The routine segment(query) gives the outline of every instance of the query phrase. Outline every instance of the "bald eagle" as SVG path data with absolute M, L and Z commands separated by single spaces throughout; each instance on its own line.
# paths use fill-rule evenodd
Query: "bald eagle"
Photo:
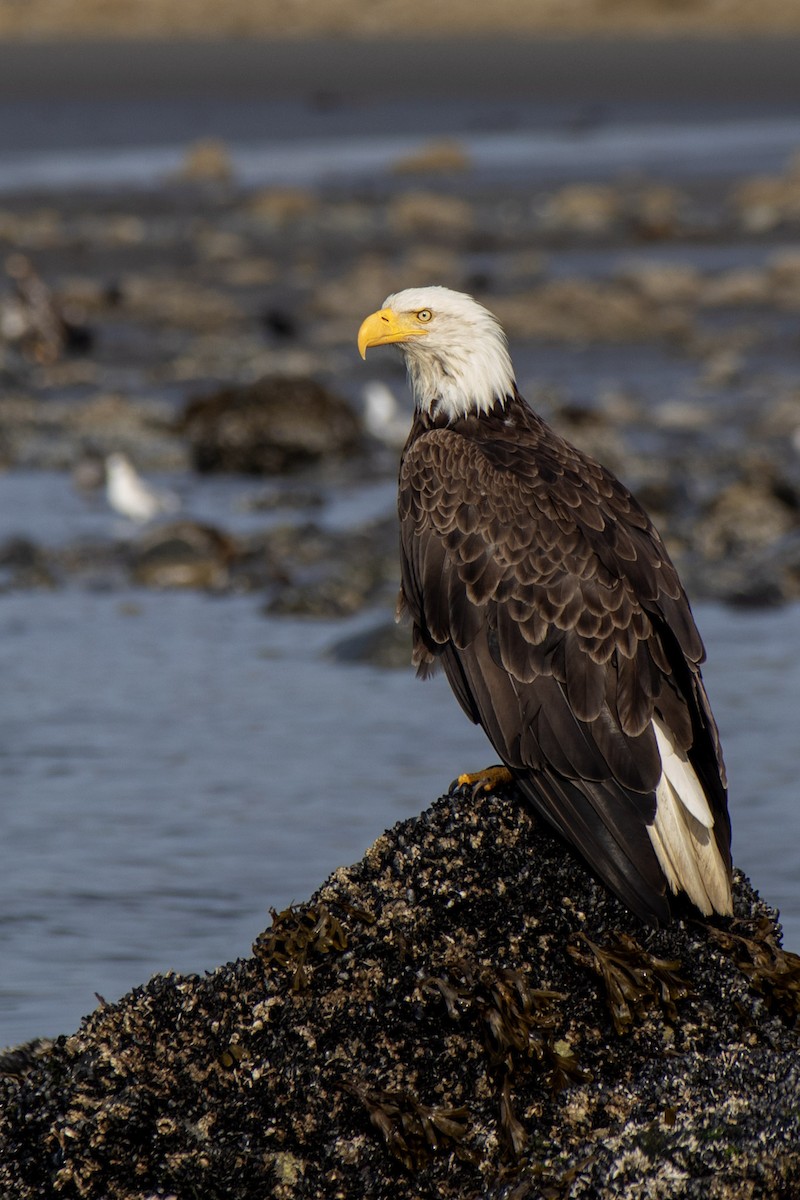
M 423 678 L 440 662 L 467 717 L 480 724 L 525 798 L 578 851 L 618 897 L 645 921 L 659 923 L 671 919 L 670 894 L 685 893 L 702 914 L 731 914 L 731 860 L 726 778 L 718 733 L 701 675 L 704 650 L 684 590 L 657 530 L 633 496 L 609 471 L 554 432 L 518 393 L 504 332 L 494 316 L 470 297 L 442 287 L 425 287 L 392 294 L 360 327 L 357 344 L 363 358 L 370 347 L 398 343 L 404 354 L 415 402 L 415 415 L 401 458 L 398 501 L 401 533 L 401 610 L 411 614 L 414 664 Z

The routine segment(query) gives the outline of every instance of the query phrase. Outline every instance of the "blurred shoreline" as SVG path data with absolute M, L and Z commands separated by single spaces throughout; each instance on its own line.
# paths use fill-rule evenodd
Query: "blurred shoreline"
M 151 100 L 180 95 L 227 95 L 279 99 L 306 98 L 323 109 L 343 100 L 368 102 L 372 97 L 407 96 L 412 91 L 430 98 L 534 99 L 542 105 L 566 100 L 585 103 L 670 104 L 724 103 L 741 108 L 796 105 L 800 100 L 800 7 L 796 35 L 717 38 L 651 37 L 579 38 L 497 36 L 419 40 L 392 37 L 361 40 L 342 38 L 171 40 L 50 40 L 0 42 L 0 100 L 35 98 L 90 98 L 144 95 Z

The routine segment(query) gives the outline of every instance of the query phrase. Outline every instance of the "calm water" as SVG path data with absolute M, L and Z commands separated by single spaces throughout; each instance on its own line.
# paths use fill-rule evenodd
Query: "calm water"
M 72 591 L 0 596 L 2 831 L 0 859 L 0 1044 L 72 1030 L 100 994 L 110 1001 L 159 970 L 201 971 L 248 952 L 254 936 L 268 923 L 267 908 L 306 898 L 335 866 L 355 861 L 384 828 L 426 807 L 460 770 L 482 764 L 488 757 L 482 735 L 465 721 L 442 680 L 419 685 L 409 672 L 331 665 L 322 655 L 345 626 L 265 619 L 256 598 L 211 598 L 194 594 L 91 594 Z M 800 693 L 800 608 L 750 615 L 700 605 L 698 615 L 709 649 L 708 684 L 726 743 L 731 778 L 736 860 L 784 915 L 787 945 L 800 949 L 800 820 L 796 798 L 800 745 L 797 735 L 797 697 Z
M 800 142 L 800 118 L 782 116 L 743 120 L 651 122 L 592 129 L 519 130 L 482 134 L 462 129 L 454 131 L 476 178 L 520 178 L 539 184 L 556 176 L 562 179 L 611 176 L 631 170 L 691 176 L 708 168 L 709 145 L 714 145 L 714 174 L 737 175 L 743 160 L 758 170 L 778 170 Z M 283 139 L 231 144 L 230 160 L 237 179 L 244 186 L 282 185 L 311 186 L 321 183 L 374 179 L 392 171 L 395 163 L 417 152 L 429 142 L 424 115 L 418 114 L 419 133 L 310 137 L 287 144 Z M 185 142 L 171 144 L 106 148 L 79 147 L 5 153 L 2 157 L 0 191 L 89 186 L 149 188 L 179 173 L 185 157 Z

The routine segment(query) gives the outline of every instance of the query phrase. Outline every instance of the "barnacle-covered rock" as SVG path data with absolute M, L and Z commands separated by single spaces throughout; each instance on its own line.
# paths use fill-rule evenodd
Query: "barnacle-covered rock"
M 375 1198 L 382 1200 L 553 1197 L 779 1198 L 800 1191 L 799 957 L 783 950 L 775 917 L 738 873 L 734 882 L 735 916 L 708 925 L 689 913 L 665 930 L 646 929 L 507 791 L 473 798 L 452 794 L 380 837 L 357 865 L 337 870 L 308 902 L 276 913 L 248 960 L 231 963 L 204 977 L 158 976 L 115 1004 L 102 1004 L 73 1036 L 0 1055 L 0 1196 L 128 1200 L 148 1196 Z

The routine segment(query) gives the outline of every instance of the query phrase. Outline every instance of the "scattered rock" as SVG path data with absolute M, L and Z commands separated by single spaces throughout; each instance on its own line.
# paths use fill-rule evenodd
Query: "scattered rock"
M 794 439 L 800 429 L 800 389 L 786 392 L 769 401 L 761 414 L 760 423 L 761 428 L 765 434 L 782 439 Z
M 671 399 L 654 406 L 651 412 L 651 419 L 658 428 L 669 430 L 696 431 L 707 429 L 714 422 L 714 418 L 707 408 L 689 400 Z
M 736 185 L 731 196 L 731 202 L 742 228 L 749 233 L 765 233 L 785 224 L 792 224 L 800 221 L 800 166 L 793 160 L 783 176 L 754 176 Z
M 562 233 L 594 234 L 608 231 L 621 215 L 622 205 L 620 196 L 614 188 L 601 184 L 573 184 L 560 189 L 548 196 L 540 208 L 540 217 L 545 228 Z
M 248 256 L 247 258 L 233 260 L 225 263 L 221 272 L 221 281 L 228 286 L 236 288 L 263 288 L 276 281 L 276 268 L 274 262 L 270 259 Z
M 250 215 L 271 226 L 280 227 L 309 215 L 316 209 L 318 201 L 312 192 L 295 188 L 271 188 L 259 190 L 249 197 L 245 208 Z
M 753 551 L 760 550 L 776 542 L 798 526 L 799 518 L 796 506 L 787 503 L 785 497 L 777 492 L 774 481 L 767 470 L 764 476 L 744 477 L 735 481 L 718 492 L 698 526 L 696 537 L 697 544 L 705 558 L 711 561 L 728 561 L 749 558 Z
M 188 438 L 195 468 L 200 471 L 226 471 L 250 474 L 273 474 L 286 472 L 324 459 L 340 457 L 358 452 L 362 444 L 361 429 L 356 415 L 344 399 L 315 380 L 300 378 L 265 377 L 249 385 L 227 387 L 211 394 L 190 400 L 177 426 Z
M 763 554 L 755 557 L 750 564 L 745 563 L 742 572 L 742 580 L 738 588 L 731 588 L 726 598 L 731 603 L 738 604 L 745 603 L 752 607 L 779 605 L 800 600 L 800 530 L 794 528 L 790 533 L 768 546 Z
M 22 211 L 11 211 L 7 209 L 0 211 L 0 238 L 11 246 L 24 252 L 52 249 L 62 244 L 65 236 L 64 220 L 61 212 L 52 207 L 45 208 L 33 206 L 24 200 Z
M 608 283 L 585 279 L 549 280 L 526 294 L 491 298 L 491 307 L 511 337 L 580 342 L 608 341 L 613 342 L 637 342 L 649 339 L 686 337 L 691 328 L 690 316 L 681 306 L 657 304 L 646 299 L 633 288 L 623 283 Z
M 402 273 L 399 278 L 392 262 L 381 254 L 372 253 L 363 256 L 353 265 L 339 274 L 333 280 L 321 281 L 314 294 L 313 309 L 315 314 L 332 319 L 331 326 L 335 334 L 343 340 L 345 336 L 349 336 L 352 344 L 354 325 L 351 315 L 356 312 L 366 314 L 376 308 L 388 294 L 397 289 L 411 284 Z
M 93 223 L 93 232 L 100 242 L 116 247 L 123 246 L 141 246 L 148 238 L 151 232 L 146 221 L 142 217 L 132 213 L 115 214 Z
M 437 243 L 434 235 L 431 239 L 423 242 L 416 242 L 407 249 L 399 266 L 400 275 L 404 280 L 415 281 L 422 279 L 430 279 L 441 285 L 451 287 L 455 290 L 465 290 L 468 281 L 465 275 L 463 258 L 455 247 L 443 246 Z
M 800 253 L 796 250 L 784 250 L 772 256 L 768 263 L 768 269 L 773 301 L 782 310 L 796 311 L 800 310 Z M 800 187 L 800 173 L 797 180 Z
M 185 471 L 194 461 L 208 469 L 271 472 L 324 463 L 328 481 L 365 469 L 394 474 L 396 462 L 366 437 L 362 448 L 359 417 L 341 400 L 334 407 L 287 395 L 274 401 L 231 381 L 228 401 L 188 417 L 176 436 L 175 411 L 185 395 L 205 395 L 222 380 L 337 380 L 353 399 L 366 381 L 353 344 L 359 320 L 390 292 L 422 282 L 438 282 L 480 294 L 506 325 L 524 389 L 535 404 L 576 366 L 575 396 L 542 412 L 662 508 L 657 513 L 664 534 L 689 566 L 694 596 L 729 596 L 754 562 L 791 540 L 793 515 L 770 487 L 756 504 L 765 506 L 764 540 L 745 512 L 737 535 L 736 497 L 719 498 L 738 476 L 730 452 L 752 444 L 792 481 L 799 474 L 800 416 L 794 414 L 796 315 L 800 308 L 800 259 L 794 249 L 743 237 L 725 207 L 732 195 L 725 180 L 683 181 L 681 188 L 636 177 L 550 189 L 543 226 L 530 195 L 465 173 L 454 195 L 446 187 L 408 188 L 397 175 L 355 192 L 322 183 L 315 189 L 169 188 L 140 194 L 134 211 L 125 195 L 64 193 L 46 207 L 30 196 L 7 196 L 0 211 L 1 261 L 26 262 L 46 291 L 43 310 L 90 321 L 94 342 L 79 356 L 45 336 L 40 349 L 23 350 L 23 328 L 32 329 L 10 277 L 0 301 L 0 376 L 0 463 L 16 468 L 71 470 L 87 451 L 126 453 L 145 473 Z M 229 564 L 230 587 L 250 587 L 266 576 L 276 610 L 350 612 L 358 597 L 372 598 L 371 567 L 337 576 L 330 560 L 304 564 L 289 550 L 275 576 L 247 550 Z M 113 543 L 77 544 L 43 550 L 51 576 L 63 584 L 72 578 L 128 581 Z M 791 163 L 778 178 L 781 223 L 790 221 L 789 200 L 800 176 Z M 664 481 L 688 475 L 687 453 L 703 448 L 702 486 L 674 487 Z M 640 394 L 639 412 L 611 411 L 599 393 L 614 390 Z M 644 239 L 679 236 L 685 240 L 666 254 L 631 257 Z M 707 270 L 700 244 L 739 266 Z M 595 394 L 583 349 L 600 344 Z M 420 168 L 434 169 L 438 144 L 421 144 Z M 792 573 L 777 556 L 780 594 L 791 595 Z M 444 145 L 438 165 L 456 167 L 464 158 Z M 32 575 L 6 570 L 5 583 L 21 587 Z M 653 366 L 652 387 L 642 371 L 645 360 Z
M 800 957 L 783 951 L 775 918 L 738 872 L 734 884 L 735 917 L 706 924 L 694 917 L 658 931 L 642 927 L 511 794 L 448 798 L 379 838 L 359 864 L 337 870 L 308 902 L 279 912 L 256 941 L 253 956 L 201 976 L 157 976 L 115 1004 L 102 1004 L 73 1036 L 2 1056 L 0 1068 L 0 1193 L 23 1200 L 59 1193 L 67 1197 L 202 1195 L 282 1200 L 374 1197 L 508 1200 L 528 1196 L 669 1196 L 671 1200 L 735 1200 L 744 1195 L 783 1200 L 800 1189 L 800 1077 L 797 1028 Z
M 183 163 L 176 178 L 184 181 L 201 182 L 229 182 L 233 177 L 233 168 L 230 153 L 225 143 L 218 139 L 210 138 L 199 140 L 190 145 L 186 152 Z
M 159 589 L 188 588 L 217 591 L 225 589 L 230 584 L 230 566 L 236 554 L 236 545 L 228 536 L 210 526 L 186 520 L 159 526 L 140 536 L 131 546 L 131 568 L 134 582 L 147 587 Z
M 462 144 L 454 139 L 442 139 L 429 142 L 418 150 L 397 160 L 392 169 L 399 174 L 448 173 L 466 171 L 471 165 L 470 156 Z
M 437 193 L 409 191 L 401 194 L 390 200 L 387 207 L 387 220 L 394 233 L 404 237 L 419 236 L 431 236 L 459 241 L 470 234 L 474 227 L 474 216 L 472 206 L 460 197 Z
M 19 536 L 11 538 L 0 546 L 0 590 L 19 589 L 52 589 L 58 585 L 58 578 L 51 563 L 42 548 L 28 538 Z
M 630 285 L 648 300 L 660 305 L 670 304 L 695 305 L 699 297 L 701 288 L 701 276 L 697 268 L 687 263 L 660 263 L 640 259 L 625 265 L 620 274 L 620 279 Z
M 198 233 L 196 241 L 197 250 L 202 257 L 218 267 L 228 268 L 232 266 L 236 268 L 241 261 L 247 259 L 248 251 L 248 244 L 244 237 L 229 230 L 218 230 L 211 227 Z
M 662 240 L 676 236 L 680 230 L 683 211 L 687 203 L 685 195 L 676 188 L 665 184 L 647 184 L 634 191 L 633 195 L 628 198 L 625 208 L 625 216 L 633 234 L 644 240 Z
M 714 388 L 725 388 L 738 381 L 742 376 L 745 364 L 744 355 L 739 351 L 732 348 L 724 348 L 710 354 L 704 363 L 700 381 L 703 386 Z
M 326 503 L 322 490 L 309 486 L 284 487 L 272 486 L 242 498 L 239 506 L 243 511 L 260 512 L 271 512 L 283 509 L 319 509 Z
M 272 563 L 280 564 L 283 574 L 276 578 L 266 610 L 271 615 L 288 615 L 314 618 L 350 616 L 369 605 L 394 604 L 397 588 L 397 523 L 395 516 L 350 530 L 331 531 L 314 524 L 281 527 L 268 531 L 263 537 L 265 552 Z
M 393 621 L 384 621 L 367 629 L 339 640 L 328 649 L 327 656 L 334 662 L 348 664 L 365 664 L 390 669 L 408 669 L 411 661 L 411 641 L 408 627 Z
M 770 298 L 770 289 L 768 276 L 763 270 L 756 268 L 736 268 L 714 276 L 704 282 L 699 302 L 706 307 L 758 307 L 766 305 Z
M 359 567 L 342 571 L 326 572 L 319 577 L 301 581 L 289 580 L 277 592 L 274 598 L 267 603 L 264 612 L 270 616 L 285 616 L 321 619 L 336 619 L 355 615 L 377 599 L 385 582 L 383 573 L 370 562 Z
M 168 406 L 156 400 L 141 400 L 95 390 L 86 400 L 50 399 L 46 404 L 31 396 L 8 394 L 0 397 L 0 451 L 6 464 L 25 468 L 69 470 L 89 451 L 104 458 L 112 452 L 122 451 L 134 458 L 144 469 L 166 471 L 185 470 L 188 465 L 187 453 L 171 427 L 172 412 Z
M 201 286 L 194 280 L 177 278 L 173 275 L 132 273 L 124 276 L 121 282 L 121 306 L 131 319 L 201 332 L 228 327 L 242 320 L 243 315 L 236 301 L 215 287 Z

